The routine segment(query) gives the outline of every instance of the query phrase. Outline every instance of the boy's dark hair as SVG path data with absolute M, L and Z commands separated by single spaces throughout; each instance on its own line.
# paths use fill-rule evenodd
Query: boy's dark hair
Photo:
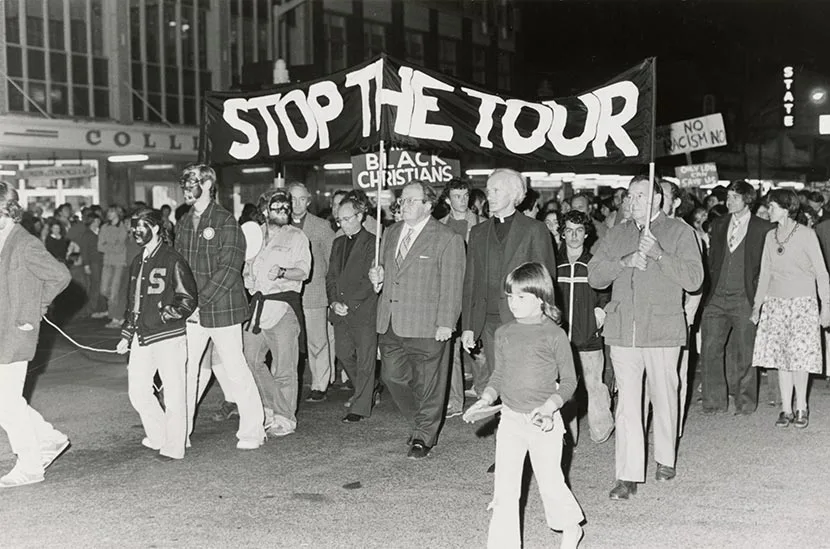
M 559 215 L 559 227 L 560 235 L 564 236 L 564 232 L 567 222 L 574 224 L 583 226 L 586 235 L 585 244 L 586 249 L 592 245 L 596 237 L 596 228 L 591 217 L 589 215 L 577 210 L 571 210 L 563 215 Z
M 543 313 L 559 325 L 561 321 L 561 311 L 555 306 L 555 291 L 552 278 L 549 271 L 543 264 L 536 262 L 527 262 L 522 264 L 507 275 L 504 284 L 505 293 L 522 292 L 532 294 L 539 298 L 542 302 Z

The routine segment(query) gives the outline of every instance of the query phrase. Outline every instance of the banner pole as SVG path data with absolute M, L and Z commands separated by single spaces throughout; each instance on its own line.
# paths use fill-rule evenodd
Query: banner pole
M 376 223 L 375 246 L 375 252 L 374 265 L 379 266 L 380 241 L 381 237 L 381 192 L 383 189 L 385 178 L 386 165 L 387 163 L 386 159 L 385 144 L 382 138 L 379 143 L 380 144 L 379 157 L 379 174 L 376 197 Z
M 647 216 L 645 224 L 645 231 L 650 233 L 650 228 L 654 195 L 655 167 L 655 143 L 656 121 L 656 101 L 657 91 L 656 68 L 656 56 L 652 61 L 651 74 L 652 72 L 652 94 L 651 117 L 650 152 L 649 173 L 649 180 L 648 197 Z

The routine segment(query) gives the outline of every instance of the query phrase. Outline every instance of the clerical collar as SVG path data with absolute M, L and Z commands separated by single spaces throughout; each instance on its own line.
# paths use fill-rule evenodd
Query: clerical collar
M 506 223 L 512 221 L 516 213 L 515 209 L 511 214 L 502 218 L 499 217 L 494 215 L 493 217 L 496 221 L 496 223 Z

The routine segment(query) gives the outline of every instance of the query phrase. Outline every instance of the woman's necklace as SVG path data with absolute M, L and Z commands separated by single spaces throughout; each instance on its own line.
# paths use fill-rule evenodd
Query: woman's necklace
M 795 223 L 793 228 L 783 242 L 779 240 L 778 234 L 778 230 L 780 225 L 776 227 L 774 236 L 775 240 L 778 245 L 777 250 L 778 255 L 783 255 L 785 249 L 784 245 L 788 242 L 798 228 L 798 223 Z

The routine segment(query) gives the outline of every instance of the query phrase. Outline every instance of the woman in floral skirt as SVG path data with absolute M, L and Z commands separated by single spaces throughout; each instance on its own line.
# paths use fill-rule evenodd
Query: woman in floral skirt
M 800 206 L 798 196 L 791 190 L 777 189 L 770 192 L 767 198 L 770 220 L 778 225 L 766 237 L 758 287 L 751 320 L 758 325 L 752 362 L 754 366 L 778 369 L 782 409 L 776 422 L 776 427 L 787 427 L 791 424 L 798 428 L 808 427 L 807 389 L 809 374 L 822 372 L 822 355 L 820 326 L 830 327 L 830 278 L 826 269 L 818 239 L 813 229 L 797 222 Z M 795 415 L 792 406 L 793 389 L 796 397 Z M 817 297 L 817 292 L 821 302 L 821 313 Z

